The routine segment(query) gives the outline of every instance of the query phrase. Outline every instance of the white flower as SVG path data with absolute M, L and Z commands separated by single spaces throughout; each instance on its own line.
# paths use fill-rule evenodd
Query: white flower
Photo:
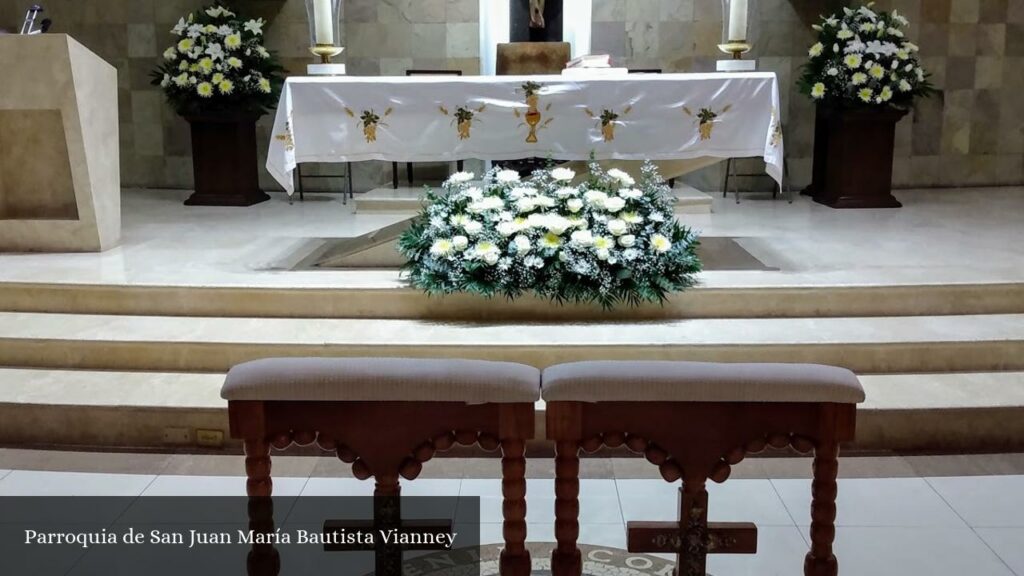
M 452 238 L 452 242 L 454 249 L 460 251 L 465 249 L 468 245 L 468 238 L 462 235 L 458 235 Z
M 204 27 L 198 24 L 190 24 L 187 29 L 187 36 L 192 39 L 197 38 L 203 34 Z
M 483 198 L 483 190 L 476 186 L 472 186 L 467 188 L 462 191 L 462 195 L 475 201 L 477 201 Z
M 498 215 L 499 220 L 504 221 L 512 221 L 514 217 L 512 213 L 506 210 L 502 210 Z
M 818 81 L 812 88 L 811 92 L 811 96 L 816 99 L 820 99 L 824 97 L 826 93 L 826 87 L 824 83 Z
M 264 59 L 269 58 L 270 54 L 268 50 L 265 47 L 261 46 L 257 46 L 255 49 L 257 54 L 262 58 Z
M 596 250 L 602 250 L 607 251 L 615 247 L 615 240 L 611 238 L 603 236 L 594 237 L 593 246 Z
M 629 199 L 639 199 L 644 195 L 643 191 L 636 188 L 630 188 L 619 191 L 619 196 Z
M 542 247 L 547 248 L 557 248 L 561 245 L 562 241 L 560 237 L 552 232 L 549 232 L 541 238 L 539 242 Z
M 231 68 L 239 69 L 243 66 L 243 62 L 239 58 L 232 56 L 227 59 L 226 62 Z
M 635 180 L 628 174 L 620 169 L 613 168 L 607 171 L 608 176 L 617 180 L 622 184 L 627 186 L 631 186 L 635 184 Z
M 509 192 L 509 196 L 517 200 L 525 197 L 532 196 L 536 195 L 537 191 L 536 189 L 528 186 L 517 186 L 512 188 Z
M 618 219 L 614 219 L 607 222 L 607 228 L 610 233 L 616 236 L 620 236 L 624 234 L 628 231 L 629 226 L 624 220 Z
M 626 212 L 620 216 L 624 221 L 630 224 L 638 224 L 643 222 L 643 216 L 635 212 Z
M 657 252 L 662 253 L 669 251 L 672 247 L 672 242 L 665 236 L 660 234 L 656 234 L 651 237 L 651 248 Z
M 218 43 L 212 43 L 206 46 L 205 53 L 207 54 L 213 59 L 219 59 L 223 58 L 225 54 L 222 46 Z
M 448 179 L 448 183 L 463 183 L 471 181 L 475 176 L 475 174 L 471 172 L 462 171 L 452 174 Z
M 517 235 L 513 240 L 513 245 L 515 246 L 517 254 L 525 254 L 529 252 L 532 247 L 530 239 L 524 235 Z
M 503 236 L 507 237 L 513 235 L 519 231 L 519 226 L 509 221 L 501 222 L 496 226 L 496 230 Z
M 465 224 L 464 229 L 470 236 L 476 235 L 482 231 L 483 226 L 482 222 L 471 220 Z
M 824 50 L 824 46 L 820 41 L 811 46 L 808 52 L 810 57 L 816 57 L 822 54 Z
M 219 90 L 223 94 L 229 94 L 233 92 L 234 87 L 234 83 L 229 80 L 225 79 L 220 81 L 217 85 Z
M 559 235 L 563 234 L 566 230 L 572 226 L 572 225 L 568 219 L 557 214 L 549 214 L 543 216 L 543 226 L 551 232 Z
M 861 72 L 856 72 L 858 73 L 853 74 L 851 78 L 851 82 L 854 86 L 858 86 L 864 84 L 868 79 L 867 75 Z
M 924 72 L 922 68 L 919 67 L 915 69 L 917 80 L 920 82 L 924 81 L 925 77 L 925 76 Z
M 272 91 L 271 84 L 269 80 L 265 78 L 260 78 L 258 82 L 258 86 L 261 92 L 268 94 Z
M 177 50 L 181 53 L 187 53 L 194 45 L 194 41 L 189 38 L 182 38 L 177 44 Z
M 603 207 L 605 203 L 608 199 L 608 195 L 606 193 L 596 190 L 589 190 L 584 194 L 584 198 L 588 204 L 597 207 Z
M 499 210 L 504 208 L 505 206 L 503 199 L 498 196 L 487 196 L 470 204 L 468 208 L 469 211 L 475 213 L 480 213 L 491 210 Z
M 188 74 L 184 72 L 174 77 L 173 81 L 176 86 L 181 87 L 188 85 L 189 79 Z
M 535 268 L 542 268 L 544 264 L 544 260 L 540 257 L 535 255 L 529 255 L 524 260 L 524 265 Z
M 552 169 L 550 173 L 553 180 L 558 181 L 571 181 L 575 177 L 575 173 L 572 169 L 561 167 Z
M 555 199 L 548 196 L 543 195 L 539 195 L 534 198 L 534 204 L 539 207 L 546 208 L 552 208 L 555 204 Z
M 854 53 L 853 54 L 849 54 L 844 57 L 844 63 L 848 68 L 852 69 L 856 69 L 860 67 L 862 63 L 862 55 Z
M 869 69 L 869 74 L 872 78 L 879 79 L 883 78 L 885 74 L 885 69 L 880 65 L 876 63 Z
M 649 215 L 649 219 L 654 222 L 665 222 L 665 216 L 658 212 L 653 212 Z M 628 222 L 631 220 L 624 218 Z
M 832 67 L 827 70 L 828 75 L 833 77 L 838 76 L 839 72 L 838 68 L 834 67 Z
M 207 98 L 211 97 L 213 94 L 213 87 L 211 83 L 207 82 L 202 82 L 197 85 L 196 90 L 197 93 L 200 97 Z
M 471 251 L 474 258 L 482 259 L 487 265 L 493 265 L 497 263 L 500 258 L 500 251 L 494 243 L 488 241 L 484 241 L 476 244 Z
M 837 33 L 837 37 L 842 40 L 845 40 L 853 37 L 854 33 L 847 28 L 843 28 Z
M 470 220 L 468 216 L 464 214 L 455 214 L 448 219 L 452 226 L 459 227 L 464 227 Z
M 623 235 L 618 238 L 618 242 L 622 247 L 629 248 L 635 245 L 636 239 L 635 235 Z
M 861 89 L 858 93 L 858 97 L 864 102 L 870 102 L 873 96 L 873 91 L 869 88 L 866 87 Z
M 234 32 L 232 28 L 225 24 L 217 28 L 217 33 L 221 36 L 228 36 Z
M 171 82 L 171 78 L 170 75 L 165 73 L 161 81 L 160 85 L 165 88 L 169 86 Z
M 220 16 L 224 11 L 223 7 L 217 6 L 206 9 L 206 14 L 210 16 L 215 18 Z
M 555 193 L 559 198 L 566 198 L 572 196 L 578 195 L 578 189 L 571 187 L 563 187 L 556 190 Z
M 506 170 L 508 169 L 499 171 L 496 175 L 496 180 L 501 183 L 505 183 L 518 182 L 520 179 L 519 173 L 514 170 Z
M 606 249 L 596 249 L 596 255 L 599 260 L 604 261 L 609 260 L 610 256 L 610 251 Z
M 583 201 L 578 198 L 573 198 L 567 201 L 566 205 L 568 209 L 571 213 L 578 213 L 582 209 L 583 205 Z
M 908 92 L 912 90 L 912 85 L 906 80 L 904 79 L 899 81 L 899 90 L 903 92 Z
M 258 19 L 253 19 L 246 22 L 243 24 L 244 29 L 248 31 L 254 35 L 261 35 L 264 22 L 262 18 Z
M 448 239 L 437 239 L 432 245 L 430 249 L 430 254 L 437 256 L 441 256 L 449 254 L 453 250 L 454 246 L 452 241 Z
M 889 101 L 893 97 L 893 92 L 890 86 L 886 85 L 882 89 L 878 97 L 878 102 L 881 103 Z
M 183 32 L 187 29 L 188 25 L 183 17 L 179 19 L 177 24 L 171 29 L 171 33 L 172 33 L 178 36 L 181 36 Z
M 523 196 L 516 201 L 515 205 L 518 212 L 523 213 L 533 211 L 537 206 L 535 198 L 527 196 Z
M 634 260 L 640 256 L 639 250 L 632 248 L 625 250 L 622 254 L 623 258 L 627 261 Z
M 587 230 L 576 230 L 571 235 L 571 239 L 573 243 L 586 247 L 592 245 L 594 241 L 594 238 L 591 232 Z
M 617 212 L 625 207 L 626 200 L 620 197 L 611 197 L 604 201 L 604 207 L 607 211 L 612 212 Z
M 169 61 L 173 61 L 177 59 L 177 51 L 173 46 L 164 51 L 163 55 L 164 59 Z

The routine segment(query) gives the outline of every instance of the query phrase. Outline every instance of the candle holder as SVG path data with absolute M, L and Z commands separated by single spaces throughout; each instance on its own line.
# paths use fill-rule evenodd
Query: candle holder
M 756 20 L 751 20 L 749 11 L 751 0 L 722 0 L 723 19 L 722 40 L 718 47 L 722 52 L 731 56 L 729 60 L 718 60 L 717 65 L 717 71 L 751 71 L 756 70 L 756 60 L 743 60 L 743 55 L 752 50 L 752 45 L 749 41 L 751 22 Z
M 341 18 L 342 0 L 305 0 L 311 38 L 310 52 L 317 57 L 318 63 L 307 65 L 307 73 L 311 75 L 345 75 L 345 65 L 330 62 L 332 58 L 337 56 L 343 52 L 344 48 L 338 45 L 341 38 Z

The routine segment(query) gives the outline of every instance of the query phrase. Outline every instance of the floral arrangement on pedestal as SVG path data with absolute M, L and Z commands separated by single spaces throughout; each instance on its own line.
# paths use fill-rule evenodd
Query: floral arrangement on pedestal
M 283 85 L 282 68 L 272 53 L 263 46 L 265 20 L 261 19 L 244 19 L 222 4 L 218 3 L 183 16 L 170 32 L 177 39 L 163 54 L 163 62 L 153 73 L 153 84 L 161 87 L 170 105 L 190 123 L 195 192 L 185 203 L 189 205 L 215 205 L 248 206 L 270 198 L 259 189 L 255 124 L 258 118 L 276 106 Z
M 245 20 L 223 5 L 216 4 L 191 13 L 180 19 L 170 32 L 178 39 L 163 52 L 163 63 L 153 72 L 153 84 L 161 87 L 173 108 L 181 115 L 197 114 L 221 110 L 244 111 L 262 114 L 275 107 L 283 84 L 282 69 L 273 54 L 263 46 L 263 29 L 265 22 L 262 18 Z
M 634 307 L 644 302 L 663 302 L 670 294 L 692 287 L 702 266 L 695 252 L 698 242 L 696 235 L 674 219 L 673 200 L 653 165 L 645 163 L 639 182 L 621 170 L 602 171 L 597 162 L 591 162 L 589 179 L 574 186 L 575 172 L 562 166 L 537 171 L 526 181 L 514 170 L 491 170 L 477 183 L 473 173 L 460 172 L 451 176 L 439 190 L 429 190 L 425 209 L 399 240 L 399 250 L 407 260 L 404 272 L 410 284 L 431 294 L 474 293 L 488 297 L 500 295 L 513 299 L 528 293 L 558 302 L 598 303 L 607 309 L 623 303 Z
M 826 17 L 812 27 L 818 32 L 818 41 L 808 49 L 810 59 L 804 67 L 799 86 L 802 92 L 817 101 L 838 106 L 884 106 L 909 107 L 915 97 L 929 95 L 933 90 L 918 57 L 918 46 L 906 40 L 903 28 L 910 22 L 895 10 L 891 12 L 877 12 L 872 9 L 873 2 L 858 8 L 843 8 L 842 14 Z
M 903 30 L 910 22 L 895 9 L 891 12 L 875 11 L 872 2 L 857 8 L 844 7 L 841 13 L 826 17 L 812 27 L 818 32 L 818 40 L 808 51 L 809 57 L 798 83 L 799 89 L 817 103 L 815 134 L 813 181 L 804 192 L 819 202 L 835 208 L 885 208 L 902 206 L 892 193 L 893 156 L 896 124 L 910 109 L 916 97 L 927 96 L 934 92 L 927 73 L 920 64 L 918 46 L 908 40 Z M 857 142 L 856 146 L 843 146 L 841 142 Z

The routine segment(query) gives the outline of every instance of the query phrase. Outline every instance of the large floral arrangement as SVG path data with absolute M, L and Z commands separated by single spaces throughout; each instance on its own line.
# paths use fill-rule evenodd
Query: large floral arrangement
M 673 218 L 673 201 L 652 164 L 644 165 L 639 183 L 626 173 L 615 169 L 604 172 L 592 161 L 588 180 L 574 186 L 575 172 L 563 167 L 538 170 L 526 181 L 514 170 L 490 170 L 479 183 L 472 173 L 455 173 L 442 186 L 442 191 L 428 190 L 426 208 L 399 240 L 399 250 L 408 260 L 404 271 L 411 284 L 432 294 L 474 293 L 486 296 L 503 295 L 511 299 L 529 293 L 559 302 L 597 302 L 607 309 L 622 303 L 634 306 L 646 301 L 661 302 L 670 294 L 693 286 L 701 265 L 696 253 L 697 237 Z
M 836 106 L 882 106 L 909 107 L 915 97 L 928 95 L 932 90 L 927 74 L 919 62 L 917 46 L 906 39 L 903 30 L 909 21 L 895 10 L 891 12 L 877 12 L 872 9 L 873 2 L 858 8 L 843 8 L 842 15 L 828 16 L 812 27 L 818 32 L 818 40 L 809 50 L 810 61 L 805 65 L 799 84 L 801 91 L 817 101 Z
M 264 19 L 244 20 L 222 4 L 215 4 L 192 13 L 180 19 L 170 32 L 179 39 L 163 53 L 163 63 L 153 72 L 153 83 L 162 88 L 168 100 L 178 113 L 184 115 L 236 111 L 261 114 L 273 108 L 276 104 L 283 81 L 281 74 L 282 69 L 271 52 L 263 46 Z

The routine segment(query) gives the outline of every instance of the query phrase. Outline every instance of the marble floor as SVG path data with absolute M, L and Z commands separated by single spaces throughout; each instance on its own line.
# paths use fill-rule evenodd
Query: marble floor
M 898 210 L 832 210 L 798 196 L 793 204 L 758 194 L 745 195 L 741 204 L 716 196 L 712 214 L 682 214 L 683 221 L 706 235 L 738 237 L 742 246 L 775 271 L 707 272 L 701 277 L 705 286 L 874 285 L 975 282 L 1016 282 L 1024 279 L 1024 231 L 1018 216 L 1024 209 L 1024 187 L 978 189 L 906 190 L 895 193 L 905 206 Z M 283 271 L 287 259 L 315 238 L 357 236 L 405 218 L 404 214 L 354 213 L 354 203 L 343 204 L 337 195 L 307 195 L 306 201 L 289 204 L 285 196 L 275 193 L 269 201 L 250 208 L 188 207 L 181 205 L 188 191 L 138 190 L 123 191 L 124 245 L 102 254 L 0 254 L 0 282 L 33 282 L 176 285 L 324 287 L 390 287 L 399 285 L 396 271 Z
M 959 456 L 905 456 L 891 455 L 846 457 L 842 462 L 838 507 L 836 550 L 845 576 L 909 575 L 934 576 L 1024 576 L 1024 453 Z M 239 495 L 244 492 L 241 457 L 216 455 L 112 454 L 15 450 L 0 451 L 0 496 L 43 495 L 117 495 L 122 496 Z M 754 458 L 735 468 L 738 476 L 722 485 L 710 485 L 712 520 L 753 521 L 759 525 L 759 554 L 752 556 L 712 556 L 708 572 L 719 575 L 791 576 L 802 573 L 802 558 L 807 547 L 809 460 L 801 458 Z M 624 549 L 626 520 L 673 520 L 677 487 L 654 477 L 654 468 L 637 459 L 593 458 L 583 460 L 581 487 L 581 543 Z M 497 543 L 501 539 L 499 462 L 495 459 L 437 459 L 424 469 L 425 477 L 406 485 L 405 494 L 480 496 L 483 543 Z M 367 495 L 373 484 L 352 479 L 343 465 L 331 458 L 280 456 L 274 459 L 276 495 Z M 530 541 L 553 542 L 553 484 L 549 462 L 531 459 L 528 471 L 528 528 Z

